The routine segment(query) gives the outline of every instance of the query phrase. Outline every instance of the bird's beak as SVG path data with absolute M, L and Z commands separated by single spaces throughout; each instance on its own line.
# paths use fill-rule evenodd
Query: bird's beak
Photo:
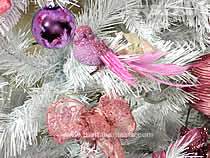
M 73 42 L 78 42 L 79 40 L 79 36 L 76 32 L 74 35 Z

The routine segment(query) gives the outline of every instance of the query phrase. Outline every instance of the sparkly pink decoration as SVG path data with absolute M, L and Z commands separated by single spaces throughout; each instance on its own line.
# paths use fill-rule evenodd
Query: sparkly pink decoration
M 85 106 L 81 103 L 79 101 L 72 99 L 64 98 L 62 99 L 61 99 L 51 105 L 48 110 L 48 128 L 49 134 L 53 136 L 55 140 L 59 143 L 64 143 L 64 141 L 70 138 L 79 138 L 82 136 L 82 132 L 84 129 L 84 125 L 80 123 L 85 123 L 81 117 L 81 114 L 85 112 Z
M 193 157 L 197 156 L 200 157 L 207 158 L 208 149 L 207 144 L 208 137 L 207 130 L 206 128 L 192 128 L 194 129 L 181 128 L 180 138 L 173 144 L 172 143 L 169 147 L 169 151 L 168 152 L 172 151 L 173 153 L 174 147 L 178 148 L 185 144 L 189 144 L 186 149 L 185 151 L 189 157 Z M 164 150 L 159 152 L 155 152 L 152 154 L 152 158 L 166 158 L 166 153 Z
M 91 142 L 95 142 L 100 147 L 107 157 L 112 158 L 125 158 L 124 153 L 119 138 L 126 138 L 132 135 L 136 128 L 136 124 L 130 110 L 127 102 L 121 98 L 115 99 L 111 99 L 107 96 L 103 96 L 100 100 L 98 106 L 92 109 L 87 109 L 87 107 L 83 104 L 77 100 L 73 99 L 64 98 L 59 100 L 51 105 L 48 110 L 48 130 L 50 135 L 59 143 L 63 143 L 67 140 L 72 139 L 82 139 Z
M 153 152 L 152 154 L 152 158 L 166 158 L 166 153 L 164 149 L 163 151 L 157 152 Z
M 184 144 L 190 142 L 190 143 L 186 152 L 189 153 L 190 156 L 201 156 L 206 157 L 207 153 L 207 142 L 208 138 L 207 129 L 205 128 L 195 128 L 191 129 L 188 129 L 188 131 L 185 135 L 181 137 L 177 144 L 183 145 Z
M 0 15 L 7 13 L 11 8 L 12 7 L 12 3 L 11 0 L 0 0 Z
M 201 57 L 198 61 L 194 63 L 192 68 L 190 72 L 198 78 L 198 83 L 196 86 L 185 89 L 187 91 L 193 94 L 196 98 L 192 104 L 193 107 L 197 110 L 208 116 L 210 116 L 210 78 L 210 54 L 209 54 Z
M 68 9 L 59 7 L 57 6 L 53 6 L 55 7 L 45 7 L 39 10 L 35 15 L 33 19 L 32 26 L 32 32 L 34 37 L 39 44 L 47 48 L 53 49 L 58 48 L 62 48 L 66 46 L 71 43 L 75 32 L 74 32 L 76 28 L 76 24 L 75 19 L 73 15 Z
M 133 77 L 124 66 L 123 64 L 114 53 L 103 41 L 98 39 L 89 26 L 81 26 L 76 29 L 74 40 L 74 47 L 73 54 L 74 52 L 74 57 L 83 64 L 88 65 L 97 66 L 101 66 L 105 64 L 106 66 L 123 80 L 130 84 L 134 84 L 134 80 L 135 80 Z
M 157 75 L 168 76 L 174 76 L 182 74 L 188 69 L 188 67 L 184 67 L 172 64 L 155 64 L 156 60 L 157 60 L 166 54 L 158 52 L 150 53 L 145 53 L 144 55 L 126 59 L 122 59 L 115 55 L 114 51 L 107 46 L 102 40 L 98 39 L 89 26 L 81 26 L 76 29 L 74 40 L 74 49 L 73 53 L 75 58 L 80 62 L 85 65 L 100 66 L 106 66 L 113 72 L 121 79 L 132 85 L 135 83 L 135 77 L 130 73 L 126 67 L 126 65 L 130 67 L 133 71 L 138 73 L 148 78 L 159 82 L 165 84 L 178 87 L 185 87 L 190 85 L 185 85 L 175 84 L 167 82 L 161 80 L 156 77 Z
M 111 122 L 112 122 L 112 126 L 114 126 L 115 132 L 118 135 L 122 134 L 121 135 L 120 137 L 128 137 L 132 134 L 134 130 L 135 132 L 136 124 L 130 112 L 130 109 L 128 104 L 125 100 L 121 99 L 110 99 L 106 96 L 103 97 L 101 97 L 100 100 L 98 108 L 102 110 L 105 117 Z

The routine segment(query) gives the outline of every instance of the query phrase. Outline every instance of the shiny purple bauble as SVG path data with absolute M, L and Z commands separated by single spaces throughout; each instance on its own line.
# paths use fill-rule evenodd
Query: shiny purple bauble
M 35 15 L 33 19 L 32 26 L 32 31 L 33 35 L 37 42 L 39 44 L 47 48 L 53 49 L 56 48 L 62 48 L 66 46 L 70 43 L 72 42 L 76 27 L 76 24 L 75 19 L 72 13 L 68 10 L 67 9 L 56 6 L 54 7 L 45 7 L 39 10 Z

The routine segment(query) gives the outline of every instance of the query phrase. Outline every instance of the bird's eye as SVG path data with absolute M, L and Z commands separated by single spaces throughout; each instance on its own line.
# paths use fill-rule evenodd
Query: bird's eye
M 85 34 L 83 34 L 83 38 L 87 38 L 87 35 Z

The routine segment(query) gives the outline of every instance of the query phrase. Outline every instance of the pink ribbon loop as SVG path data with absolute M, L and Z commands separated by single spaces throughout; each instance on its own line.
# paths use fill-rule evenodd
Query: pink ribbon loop
M 77 100 L 74 99 L 64 98 L 61 99 L 51 105 L 48 110 L 48 131 L 51 136 L 53 136 L 54 140 L 59 143 L 63 143 L 68 140 L 73 139 L 81 139 L 86 140 L 90 142 L 94 142 L 100 147 L 107 157 L 114 158 L 124 158 L 124 153 L 119 138 L 126 138 L 132 136 L 132 135 L 136 128 L 136 124 L 130 110 L 129 106 L 127 102 L 121 98 L 111 99 L 107 96 L 100 97 L 99 106 L 89 109 L 83 104 Z

